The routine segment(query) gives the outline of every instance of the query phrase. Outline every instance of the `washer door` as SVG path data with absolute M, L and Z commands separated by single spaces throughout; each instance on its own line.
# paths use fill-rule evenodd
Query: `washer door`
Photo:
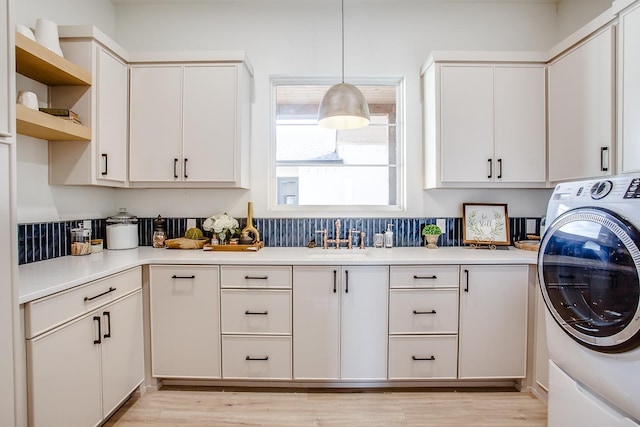
M 640 293 L 639 270 L 640 265 L 639 232 L 631 223 L 609 210 L 598 208 L 577 208 L 566 212 L 557 218 L 549 227 L 542 240 L 538 255 L 538 270 L 544 301 L 557 323 L 573 338 L 584 346 L 598 351 L 611 353 L 626 351 L 640 345 Z

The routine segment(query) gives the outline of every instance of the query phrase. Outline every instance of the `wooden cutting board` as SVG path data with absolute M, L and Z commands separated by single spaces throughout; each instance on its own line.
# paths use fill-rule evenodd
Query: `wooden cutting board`
M 166 247 L 172 249 L 201 249 L 209 240 L 208 238 L 197 240 L 180 237 L 181 238 L 170 239 L 166 240 L 165 243 Z
M 537 251 L 539 250 L 540 242 L 539 240 L 525 240 L 521 241 L 517 241 L 514 243 L 515 247 L 520 249 L 533 251 Z

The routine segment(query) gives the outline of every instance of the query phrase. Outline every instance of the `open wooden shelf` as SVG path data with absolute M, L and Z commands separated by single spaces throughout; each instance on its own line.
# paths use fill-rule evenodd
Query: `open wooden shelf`
M 46 140 L 59 141 L 91 141 L 91 129 L 87 127 L 72 122 L 52 115 L 31 109 L 20 104 L 16 104 L 16 118 L 17 132 L 20 134 Z
M 49 86 L 75 85 L 86 86 L 91 86 L 92 82 L 92 74 L 34 41 L 21 34 L 16 32 L 15 34 L 16 52 L 16 70 L 18 73 L 40 82 Z

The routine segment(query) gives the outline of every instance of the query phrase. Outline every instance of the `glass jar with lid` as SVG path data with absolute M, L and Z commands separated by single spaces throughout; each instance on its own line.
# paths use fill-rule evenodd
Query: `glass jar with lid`
M 139 245 L 138 230 L 138 219 L 136 216 L 129 214 L 125 208 L 121 208 L 118 214 L 106 218 L 106 237 L 107 249 L 128 249 L 135 248 Z
M 152 243 L 154 248 L 164 248 L 165 244 L 166 237 L 166 220 L 159 215 L 153 220 L 154 230 L 153 234 Z

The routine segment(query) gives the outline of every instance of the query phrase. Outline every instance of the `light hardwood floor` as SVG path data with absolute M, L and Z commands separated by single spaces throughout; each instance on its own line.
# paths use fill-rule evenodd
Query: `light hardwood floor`
M 530 394 L 513 391 L 417 391 L 332 392 L 224 391 L 217 389 L 187 389 L 163 388 L 129 400 L 105 425 L 109 427 L 166 426 L 196 427 L 239 426 L 333 426 L 356 427 L 385 426 L 446 427 L 452 426 L 495 427 L 546 427 L 546 406 Z

